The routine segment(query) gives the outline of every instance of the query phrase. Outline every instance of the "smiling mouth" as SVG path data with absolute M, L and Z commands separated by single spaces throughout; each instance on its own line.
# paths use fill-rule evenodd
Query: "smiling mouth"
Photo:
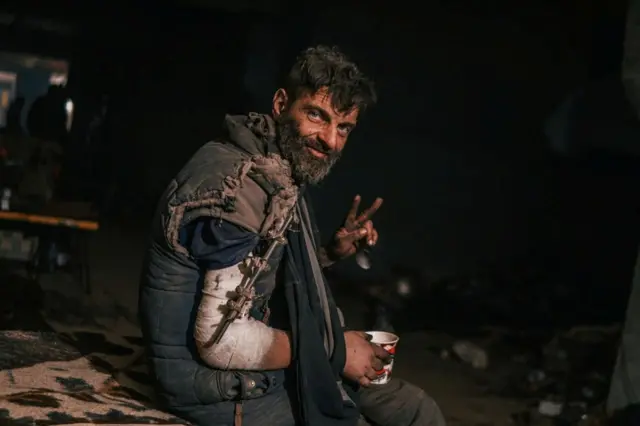
M 308 146 L 305 148 L 314 156 L 318 158 L 326 158 L 327 156 L 327 154 L 323 152 Z

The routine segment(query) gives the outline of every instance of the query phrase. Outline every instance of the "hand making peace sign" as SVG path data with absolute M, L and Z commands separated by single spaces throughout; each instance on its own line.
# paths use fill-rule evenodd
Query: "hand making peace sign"
M 328 246 L 326 247 L 327 253 L 332 260 L 341 260 L 350 257 L 356 253 L 361 244 L 366 244 L 366 246 L 373 246 L 377 243 L 378 237 L 378 233 L 374 227 L 370 219 L 383 203 L 383 198 L 377 198 L 371 206 L 358 215 L 358 210 L 360 205 L 361 199 L 360 195 L 356 195 L 351 208 L 346 217 L 343 225 L 337 230 Z

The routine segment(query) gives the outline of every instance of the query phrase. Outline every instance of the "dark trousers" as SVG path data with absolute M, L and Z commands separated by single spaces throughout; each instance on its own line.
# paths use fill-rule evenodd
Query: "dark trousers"
M 445 426 L 445 420 L 437 404 L 421 389 L 401 379 L 394 379 L 385 385 L 374 385 L 361 391 L 361 412 L 362 416 L 357 426 Z M 260 398 L 246 401 L 243 404 L 243 426 L 295 426 L 293 412 L 288 396 L 286 392 L 280 392 Z M 229 404 L 229 411 L 223 413 L 219 409 L 213 410 L 206 406 L 196 407 L 190 407 L 188 412 L 174 412 L 178 416 L 182 417 L 198 426 L 234 426 L 233 408 Z

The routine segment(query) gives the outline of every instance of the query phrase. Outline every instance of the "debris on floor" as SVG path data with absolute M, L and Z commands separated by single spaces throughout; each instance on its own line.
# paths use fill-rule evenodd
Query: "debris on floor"
M 604 327 L 576 327 L 550 335 L 545 343 L 540 341 L 544 336 L 531 333 L 528 341 L 526 332 L 510 332 L 506 330 L 494 330 L 485 337 L 472 342 L 465 340 L 454 340 L 449 348 L 440 349 L 440 358 L 453 362 L 457 361 L 468 369 L 467 373 L 490 394 L 519 399 L 526 403 L 527 409 L 512 415 L 512 423 L 517 426 L 559 425 L 568 426 L 603 425 L 604 407 L 609 388 L 609 380 L 617 352 L 617 342 L 620 326 Z

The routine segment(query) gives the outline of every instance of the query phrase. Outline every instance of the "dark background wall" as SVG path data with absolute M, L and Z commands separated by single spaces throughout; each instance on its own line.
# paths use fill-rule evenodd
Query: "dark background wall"
M 620 48 L 624 16 L 619 9 L 583 8 L 566 3 L 528 4 L 526 8 L 493 8 L 489 5 L 473 7 L 445 3 L 428 5 L 416 18 L 416 10 L 392 10 L 376 16 L 373 12 L 350 10 L 324 16 L 314 28 L 313 41 L 339 43 L 374 74 L 380 90 L 380 104 L 354 138 L 340 166 L 317 194 L 325 213 L 321 221 L 326 232 L 335 227 L 353 194 L 360 192 L 370 201 L 378 194 L 387 200 L 376 222 L 383 232 L 379 256 L 382 263 L 407 262 L 439 274 L 463 273 L 492 267 L 541 269 L 549 275 L 584 283 L 585 287 L 627 284 L 637 245 L 637 203 L 634 199 L 638 181 L 632 162 L 604 154 L 566 158 L 555 156 L 541 130 L 545 118 L 564 96 L 591 78 L 614 73 L 621 59 Z
M 385 273 L 393 263 L 405 263 L 439 274 L 464 274 L 488 268 L 506 269 L 533 268 L 593 287 L 624 288 L 630 277 L 638 241 L 636 160 L 601 153 L 564 158 L 553 153 L 542 131 L 544 120 L 563 97 L 593 77 L 594 64 L 616 64 L 619 58 L 594 40 L 593 32 L 606 31 L 613 45 L 621 42 L 615 32 L 624 23 L 624 3 L 553 2 L 495 3 L 469 2 L 432 2 L 417 9 L 399 5 L 362 6 L 346 4 L 320 11 L 298 4 L 284 8 L 285 14 L 173 11 L 151 17 L 143 11 L 118 20 L 118 24 L 72 40 L 69 51 L 76 110 L 92 111 L 102 91 L 111 93 L 108 142 L 114 148 L 113 168 L 129 192 L 128 203 L 150 206 L 173 174 L 202 143 L 215 137 L 224 113 L 255 109 L 267 112 L 278 74 L 300 48 L 318 42 L 339 44 L 373 76 L 379 87 L 380 105 L 363 120 L 334 174 L 315 192 L 323 230 L 328 232 L 336 227 L 356 192 L 369 201 L 380 195 L 387 201 L 375 220 L 382 236 L 373 274 Z M 605 65 L 597 74 L 615 73 L 615 66 Z M 79 119 L 75 131 L 82 135 L 83 120 Z

